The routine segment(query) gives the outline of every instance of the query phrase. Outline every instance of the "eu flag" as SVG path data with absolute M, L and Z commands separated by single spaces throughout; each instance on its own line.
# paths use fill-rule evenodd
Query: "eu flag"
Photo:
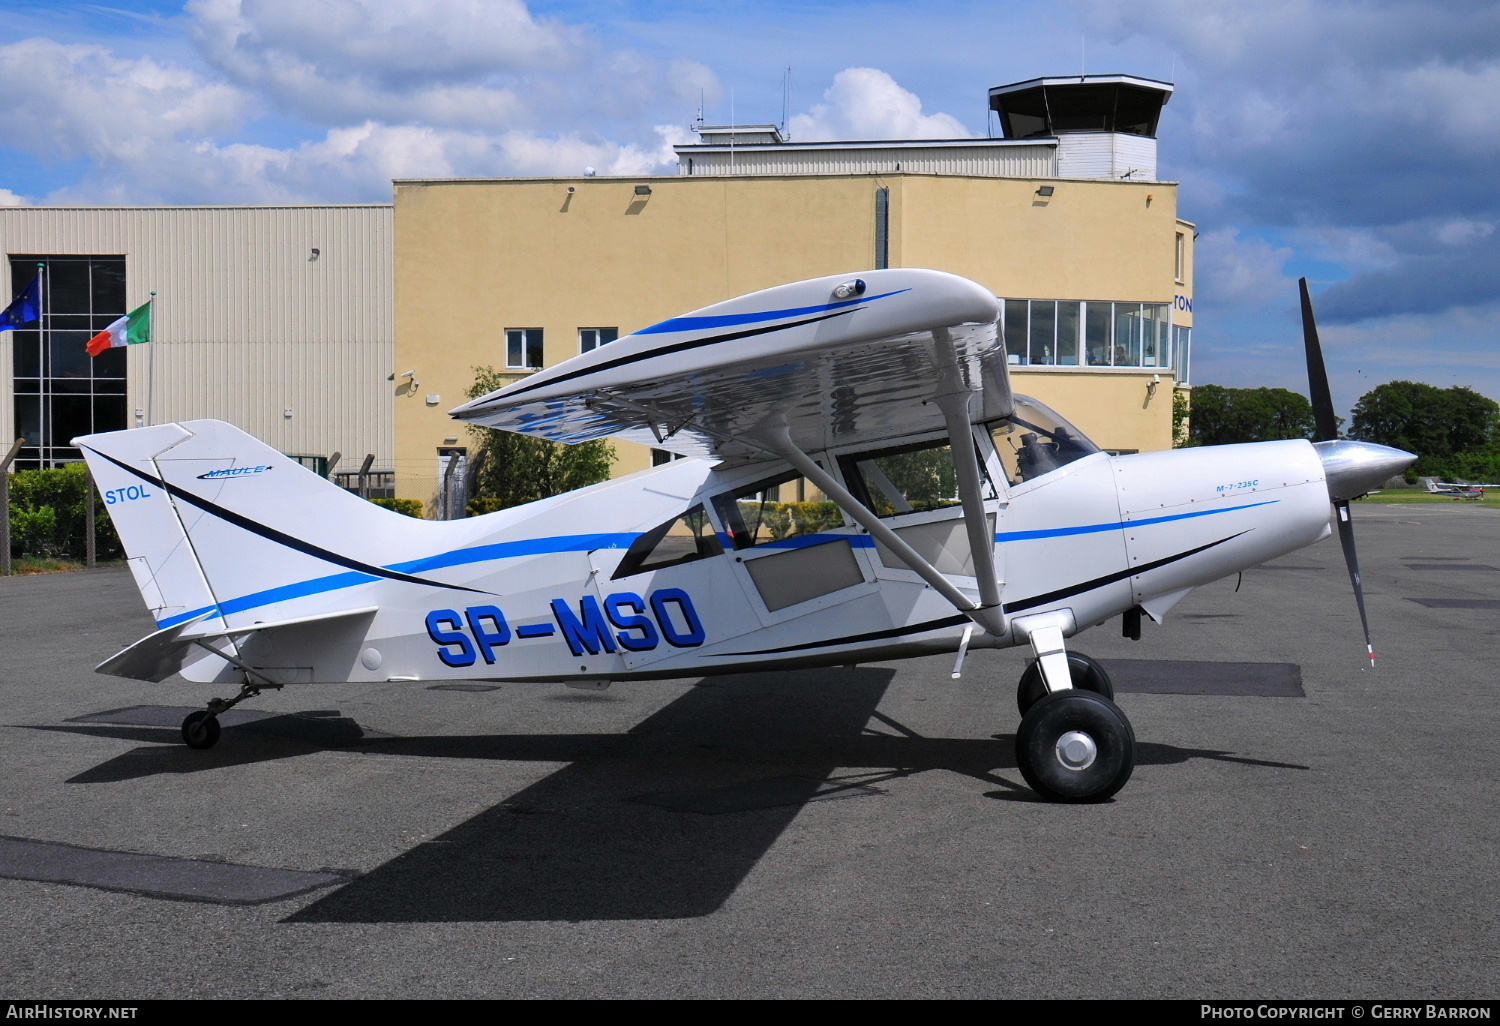
M 0 314 L 0 331 L 13 330 L 40 319 L 41 303 L 41 277 L 39 273 Z

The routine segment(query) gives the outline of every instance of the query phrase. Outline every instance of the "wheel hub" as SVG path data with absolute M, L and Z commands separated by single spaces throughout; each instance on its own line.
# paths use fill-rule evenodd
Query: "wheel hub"
M 1076 771 L 1082 771 L 1093 764 L 1098 754 L 1097 744 L 1088 734 L 1076 730 L 1072 730 L 1063 734 L 1056 743 L 1055 749 L 1058 760 L 1065 768 Z

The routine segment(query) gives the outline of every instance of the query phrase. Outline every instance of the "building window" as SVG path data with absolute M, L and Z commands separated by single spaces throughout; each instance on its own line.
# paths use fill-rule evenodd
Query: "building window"
M 580 354 L 589 352 L 618 338 L 618 328 L 614 327 L 579 328 L 579 348 Z
M 1086 302 L 1084 363 L 1090 365 L 1110 364 L 1112 315 L 1111 310 L 1112 304 L 1100 302 Z
M 543 368 L 543 331 L 539 328 L 521 328 L 517 329 L 506 329 L 506 365 L 508 369 L 536 370 Z
M 13 296 L 29 285 L 42 264 L 41 322 L 15 331 L 13 346 L 14 405 L 17 436 L 26 440 L 14 466 L 18 469 L 48 467 L 81 459 L 80 451 L 69 444 L 72 437 L 127 427 L 126 390 L 126 349 L 117 346 L 91 359 L 84 350 L 90 338 L 126 313 L 126 264 L 124 256 L 14 256 L 10 258 Z
M 1169 304 L 1092 301 L 1006 299 L 1003 303 L 1003 331 L 1008 363 L 1019 366 L 1162 368 L 1170 365 Z
M 1141 361 L 1141 305 L 1136 303 L 1114 303 L 1114 340 L 1111 363 L 1115 366 L 1139 366 Z
M 1056 303 L 1051 301 L 1032 301 L 1030 305 L 1029 358 L 1030 363 L 1042 365 L 1054 365 L 1058 363 L 1056 347 Z
M 1178 325 L 1172 327 L 1173 353 L 1172 370 L 1176 385 L 1180 387 L 1190 386 L 1190 364 L 1192 327 Z
M 1175 281 L 1182 284 L 1185 280 L 1185 233 L 1178 232 L 1175 238 Z
M 1028 301 L 1006 299 L 1004 303 L 1003 321 L 1002 325 L 1008 363 L 1015 365 L 1026 364 L 1028 360 L 1028 326 L 1029 306 Z

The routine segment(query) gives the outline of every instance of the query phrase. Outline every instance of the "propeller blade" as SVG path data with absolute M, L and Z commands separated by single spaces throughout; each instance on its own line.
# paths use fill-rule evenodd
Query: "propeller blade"
M 1328 443 L 1337 440 L 1337 423 L 1315 321 L 1306 277 L 1299 279 L 1301 307 L 1310 396 L 1315 418 L 1317 442 Z M 1348 497 L 1334 495 L 1334 488 L 1330 486 L 1330 495 L 1335 511 L 1340 542 L 1360 616 L 1368 657 L 1373 668 L 1375 662 L 1356 551 Z M 1372 454 L 1360 453 L 1366 458 L 1352 462 L 1365 463 L 1380 462 L 1385 452 Z M 1326 464 L 1335 455 L 1331 449 L 1324 455 Z M 1388 450 L 1394 455 L 1398 451 Z
M 1303 330 L 1309 383 L 1310 399 L 1315 417 L 1317 441 L 1329 441 L 1337 438 L 1337 422 L 1320 345 L 1306 277 L 1299 279 Z
M 1355 546 L 1350 508 L 1348 500 L 1338 500 L 1334 505 L 1336 512 L 1339 537 L 1360 616 L 1368 657 L 1373 669 L 1375 662 L 1375 657 L 1371 640 Z

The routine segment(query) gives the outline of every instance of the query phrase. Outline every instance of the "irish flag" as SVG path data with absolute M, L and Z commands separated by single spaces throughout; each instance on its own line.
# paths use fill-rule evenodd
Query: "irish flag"
M 127 315 L 116 320 L 87 343 L 86 350 L 90 357 L 96 357 L 109 348 L 151 342 L 151 301 L 149 301 Z

